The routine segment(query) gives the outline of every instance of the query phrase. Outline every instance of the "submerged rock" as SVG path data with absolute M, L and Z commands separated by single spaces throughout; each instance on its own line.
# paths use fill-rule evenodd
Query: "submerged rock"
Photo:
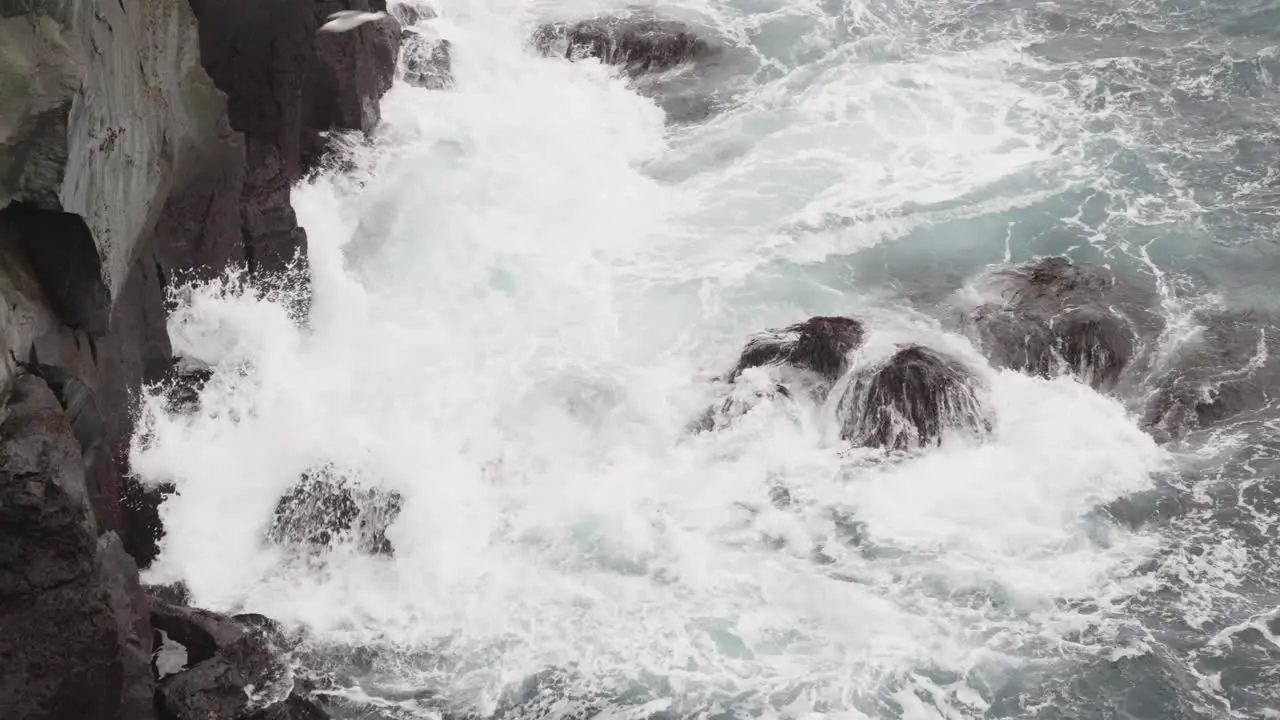
M 447 39 L 430 39 L 418 31 L 406 29 L 402 35 L 402 49 L 400 57 L 401 74 L 405 82 L 411 85 L 431 90 L 440 90 L 452 87 L 453 81 L 451 70 L 451 45 Z
M 204 720 L 208 718 L 241 718 L 285 700 L 293 691 L 292 673 L 271 630 L 207 611 L 171 604 L 153 593 L 150 597 L 152 625 L 186 650 L 186 665 L 162 680 L 159 687 L 159 700 L 167 715 L 178 720 Z
M 916 345 L 911 345 L 900 349 L 882 365 L 856 378 L 849 386 L 837 406 L 842 423 L 841 437 L 857 446 L 904 450 L 939 444 L 945 431 L 951 428 L 980 436 L 990 431 L 990 425 L 977 394 L 977 379 L 959 363 L 931 349 Z
M 1196 430 L 1216 426 L 1233 418 L 1268 407 L 1280 389 L 1280 362 L 1272 350 L 1276 343 L 1275 323 L 1254 313 L 1246 312 L 1199 317 L 1204 329 L 1183 344 L 1166 361 L 1168 366 L 1159 369 L 1152 382 L 1153 387 L 1144 409 L 1144 427 L 1159 441 L 1169 441 Z
M 694 432 L 712 431 L 724 428 L 762 402 L 792 398 L 797 393 L 807 393 L 819 401 L 824 398 L 836 381 L 848 370 L 850 353 L 863 343 L 862 324 L 852 318 L 835 316 L 818 316 L 783 328 L 766 330 L 749 338 L 735 366 L 724 379 L 728 384 L 728 396 L 707 410 L 690 428 Z M 783 368 L 793 372 L 783 374 L 780 382 L 773 382 L 766 386 L 747 386 L 742 383 L 746 371 L 765 367 Z
M 561 57 L 574 61 L 591 58 L 618 68 L 638 94 L 651 98 L 665 112 L 667 122 L 680 124 L 701 122 L 719 110 L 731 105 L 752 86 L 752 78 L 760 66 L 760 58 L 751 50 L 720 38 L 702 34 L 679 22 L 648 17 L 631 16 L 592 19 L 575 23 L 553 23 L 542 26 L 533 34 L 532 43 L 536 51 L 546 56 Z
M 358 485 L 332 465 L 326 465 L 304 473 L 301 479 L 277 504 L 272 524 L 267 532 L 268 538 L 277 543 L 315 550 L 327 549 L 338 543 L 354 543 L 359 551 L 370 554 L 392 555 L 394 550 L 385 532 L 401 511 L 402 497 L 397 493 Z
M 615 17 L 587 20 L 572 24 L 556 23 L 542 26 L 534 33 L 534 46 L 544 55 L 559 55 L 572 60 L 590 57 L 605 63 L 622 67 L 625 73 L 633 77 L 648 73 L 663 72 L 685 63 L 706 57 L 714 52 L 713 46 L 690 31 L 681 23 L 659 20 Z
M 1100 267 L 1078 265 L 1065 258 L 1054 256 L 998 273 L 991 279 L 1002 300 L 981 305 L 971 313 L 969 326 L 976 341 L 995 365 L 1045 377 L 1067 372 L 1097 389 L 1112 388 L 1139 353 L 1140 333 L 1158 328 L 1160 319 L 1148 310 L 1154 300 L 1138 289 L 1120 283 L 1110 271 Z

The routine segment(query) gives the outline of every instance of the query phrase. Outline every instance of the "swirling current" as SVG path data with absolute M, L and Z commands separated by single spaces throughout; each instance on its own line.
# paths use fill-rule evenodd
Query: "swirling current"
M 149 582 L 185 581 L 199 605 L 271 615 L 300 637 L 293 658 L 337 718 L 1260 718 L 1280 715 L 1280 407 L 1276 404 L 1280 258 L 1280 4 L 1274 0 L 661 0 L 647 4 L 569 0 L 436 0 L 417 30 L 450 43 L 452 87 L 428 90 L 399 81 L 382 101 L 382 124 L 372 138 L 345 138 L 340 162 L 297 188 L 292 201 L 309 236 L 310 296 L 236 276 L 180 290 L 169 328 L 176 352 L 214 368 L 196 413 L 174 413 L 156 388 L 145 407 L 130 461 L 143 482 L 175 485 L 161 509 L 167 532 Z M 906 341 L 939 349 L 972 370 L 994 419 L 991 434 L 900 455 L 842 442 L 833 403 L 801 397 L 757 403 L 724 430 L 691 434 L 690 425 L 718 396 L 712 377 L 732 366 L 748 335 L 820 315 L 857 316 L 868 334 L 850 362 L 865 367 Z M 965 332 L 963 320 L 990 272 L 1050 255 L 1106 268 L 1146 297 L 1162 328 L 1113 387 L 1099 391 L 1068 376 L 1037 377 L 994 366 Z M 339 465 L 367 486 L 398 493 L 403 505 L 386 533 L 395 554 L 375 556 L 338 543 L 321 558 L 301 557 L 265 539 L 278 501 L 308 468 Z M 542 23 L 639 14 L 677 21 L 727 48 L 719 63 L 646 85 L 601 62 L 541 56 L 529 40 Z M 1177 416 L 1171 388 L 1193 399 Z

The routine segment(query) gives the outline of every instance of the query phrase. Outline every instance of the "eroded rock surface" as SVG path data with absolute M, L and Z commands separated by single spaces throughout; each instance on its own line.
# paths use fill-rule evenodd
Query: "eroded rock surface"
M 386 536 L 387 527 L 398 517 L 402 504 L 402 497 L 397 493 L 361 485 L 341 469 L 331 465 L 324 465 L 304 473 L 299 482 L 278 502 L 268 536 L 273 542 L 318 552 L 340 543 L 353 544 L 359 551 L 371 554 L 391 555 L 395 550 Z
M 23 375 L 14 382 L 0 421 L 0 578 L 0 667 L 0 717 L 41 719 L 69 717 L 114 720 L 118 716 L 149 719 L 153 686 L 148 660 L 151 634 L 134 564 L 113 532 L 99 536 L 85 485 L 83 458 L 60 403 L 45 383 L 35 375 Z

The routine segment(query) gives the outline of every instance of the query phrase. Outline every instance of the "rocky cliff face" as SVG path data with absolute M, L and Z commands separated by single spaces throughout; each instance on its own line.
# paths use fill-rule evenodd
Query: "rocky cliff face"
M 122 659 L 127 626 L 139 632 L 138 652 L 149 656 L 151 641 L 145 611 L 129 599 L 137 579 L 133 558 L 148 563 L 154 550 L 137 512 L 147 496 L 128 486 L 126 461 L 134 393 L 142 383 L 160 380 L 174 363 L 166 331 L 166 287 L 177 279 L 212 276 L 237 266 L 263 277 L 283 269 L 306 249 L 289 200 L 291 187 L 324 155 L 324 133 L 331 130 L 369 131 L 378 121 L 378 98 L 390 87 L 401 31 L 390 17 L 341 35 L 315 35 L 320 21 L 334 10 L 385 10 L 385 0 L 0 0 L 0 350 L 0 422 L 18 422 L 0 434 L 0 507 L 29 514 L 0 526 L 0 551 L 9 559 L 40 556 L 48 543 L 68 574 L 60 581 L 0 574 L 0 666 L 32 669 L 0 679 L 0 717 L 99 717 L 63 705 L 83 693 L 106 718 L 131 702 L 126 686 L 150 698 L 149 689 L 129 680 L 132 660 Z M 89 639 L 113 650 L 91 662 L 86 688 L 69 669 L 64 683 L 36 679 L 60 672 L 44 661 Z M 84 632 L 55 621 L 74 613 Z M 42 469 L 18 468 L 41 457 Z M 24 368 L 19 362 L 38 358 L 41 365 Z M 10 496 L 38 504 L 7 504 Z

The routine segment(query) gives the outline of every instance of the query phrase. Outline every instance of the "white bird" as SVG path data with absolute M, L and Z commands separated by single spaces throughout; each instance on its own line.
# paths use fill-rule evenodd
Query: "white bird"
M 331 14 L 325 24 L 318 29 L 318 31 L 335 33 L 348 31 L 367 23 L 388 17 L 388 13 L 384 11 L 374 12 L 369 12 L 353 10 L 343 10 Z

